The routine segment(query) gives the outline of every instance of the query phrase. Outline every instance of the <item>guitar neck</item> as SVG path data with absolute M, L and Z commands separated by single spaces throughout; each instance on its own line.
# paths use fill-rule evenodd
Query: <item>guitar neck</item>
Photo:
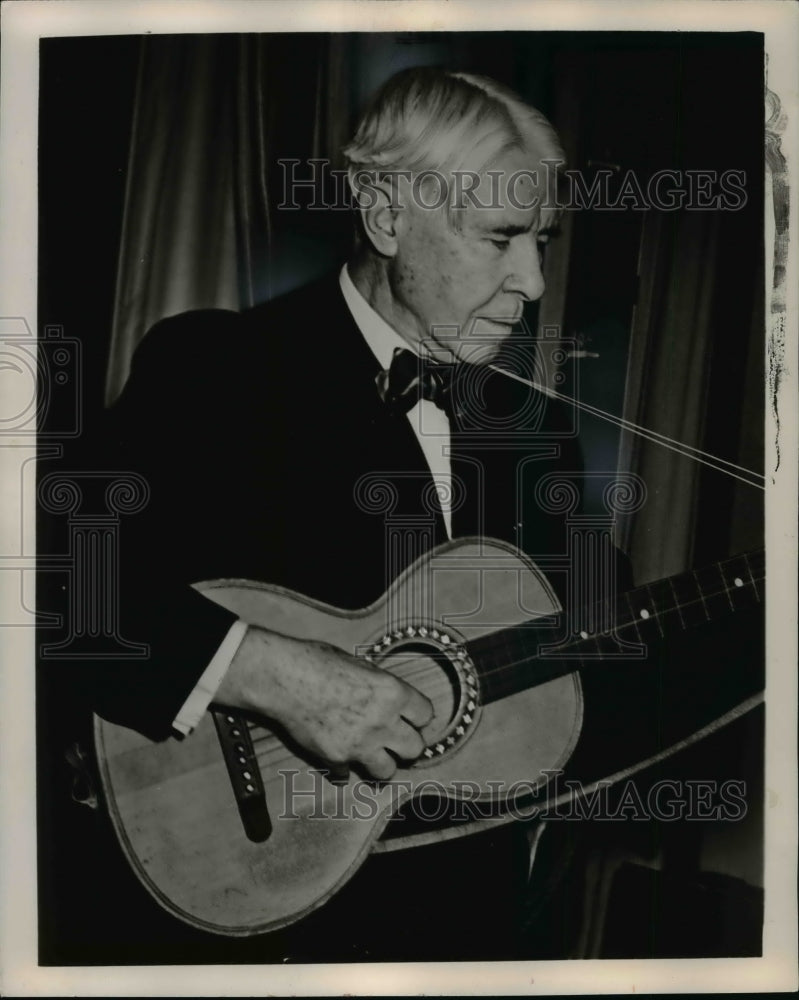
M 515 694 L 549 680 L 578 670 L 588 663 L 602 660 L 645 659 L 647 646 L 672 634 L 698 627 L 759 604 L 764 599 L 765 555 L 763 550 L 736 556 L 700 570 L 694 570 L 648 584 L 582 608 L 569 616 L 568 634 L 564 617 L 535 620 L 483 636 L 468 643 L 467 648 L 481 678 L 482 700 L 487 703 Z

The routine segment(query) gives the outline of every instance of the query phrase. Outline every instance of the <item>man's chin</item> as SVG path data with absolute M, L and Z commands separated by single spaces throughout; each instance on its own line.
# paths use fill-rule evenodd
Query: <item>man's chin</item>
M 457 338 L 427 341 L 425 346 L 430 356 L 441 363 L 465 362 L 476 365 L 493 363 L 501 353 L 504 346 L 512 335 L 514 328 L 512 324 L 478 318 L 469 325 L 468 334 Z
M 476 365 L 493 363 L 500 353 L 503 345 L 501 341 L 493 342 L 471 342 L 459 341 L 449 343 L 445 346 L 434 344 L 425 344 L 425 354 L 435 362 L 451 365 L 465 362 Z
M 494 363 L 500 354 L 507 339 L 507 335 L 503 337 L 481 338 L 477 337 L 472 340 L 460 342 L 456 349 L 458 360 L 476 365 L 485 365 Z

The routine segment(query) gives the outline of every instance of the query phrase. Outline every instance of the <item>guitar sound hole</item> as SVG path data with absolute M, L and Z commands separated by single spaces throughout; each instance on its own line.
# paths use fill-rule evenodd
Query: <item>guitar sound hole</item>
M 460 682 L 454 667 L 448 657 L 431 646 L 416 642 L 410 642 L 394 648 L 381 665 L 423 693 L 434 705 L 434 716 L 430 724 L 421 731 L 427 745 L 437 742 L 443 735 L 456 713 L 460 702 L 461 692 Z

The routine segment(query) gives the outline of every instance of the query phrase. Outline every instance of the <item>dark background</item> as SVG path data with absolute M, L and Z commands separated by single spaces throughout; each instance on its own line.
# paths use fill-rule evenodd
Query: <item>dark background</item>
M 614 164 L 644 176 L 657 169 L 739 169 L 747 172 L 749 201 L 746 210 L 724 214 L 711 298 L 712 356 L 702 448 L 735 460 L 744 452 L 762 462 L 763 382 L 755 314 L 762 311 L 763 50 L 761 36 L 749 34 L 500 33 L 349 35 L 350 67 L 344 113 L 354 123 L 368 93 L 402 66 L 434 63 L 486 74 L 508 84 L 555 121 L 570 152 L 570 165 L 590 173 L 590 161 Z M 137 72 L 142 41 L 139 37 L 46 39 L 41 43 L 39 217 L 39 329 L 55 324 L 82 344 L 82 425 L 90 431 L 102 415 Z M 695 947 L 697 955 L 748 953 L 759 948 L 758 897 L 702 884 L 699 859 L 721 852 L 724 871 L 739 865 L 747 886 L 755 885 L 761 857 L 757 790 L 746 831 L 684 830 L 673 851 L 684 894 L 668 896 L 656 873 L 628 875 L 614 886 L 618 907 L 609 914 L 598 953 L 616 956 L 664 956 Z M 640 285 L 638 270 L 644 212 L 586 212 L 574 217 L 562 303 L 562 328 L 600 353 L 598 361 L 582 368 L 581 398 L 616 414 L 622 410 L 632 316 Z M 43 962 L 92 962 L 92 940 L 81 921 L 81 896 L 92 890 L 91 874 L 72 867 L 70 845 L 57 835 L 70 808 L 69 773 L 61 755 L 73 732 L 63 709 L 68 666 L 56 663 L 40 669 L 40 877 Z M 344 258 L 350 243 L 349 221 L 345 213 L 275 213 L 271 259 L 276 273 L 260 288 L 296 286 Z M 724 555 L 734 540 L 763 538 L 760 497 L 736 505 L 732 481 L 705 473 L 695 510 L 695 562 L 704 563 Z M 308 157 L 308 137 L 297 109 L 314 100 L 311 85 L 320 36 L 288 35 L 281 39 L 274 73 L 285 80 L 283 109 L 273 127 L 273 157 Z M 758 720 L 744 720 L 689 753 L 686 773 L 743 773 L 757 784 L 763 743 Z M 614 428 L 586 421 L 580 429 L 588 466 L 613 467 L 619 438 Z M 45 417 L 45 431 L 67 426 L 70 402 L 54 402 Z M 60 526 L 45 518 L 39 523 L 42 551 L 58 543 Z M 124 950 L 106 941 L 112 961 L 137 961 Z M 751 928 L 744 941 L 719 926 L 735 924 Z M 645 855 L 661 834 L 650 831 L 636 849 Z M 41 608 L 56 574 L 40 583 Z M 80 443 L 64 440 L 65 462 Z M 627 921 L 622 912 L 643 913 L 642 919 Z M 536 308 L 525 319 L 535 329 Z

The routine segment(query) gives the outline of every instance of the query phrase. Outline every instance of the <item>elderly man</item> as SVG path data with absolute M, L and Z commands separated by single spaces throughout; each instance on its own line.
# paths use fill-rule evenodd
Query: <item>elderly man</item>
M 190 588 L 192 581 L 225 578 L 265 580 L 334 606 L 357 609 L 376 601 L 412 560 L 452 537 L 486 535 L 519 545 L 533 555 L 562 550 L 558 518 L 534 509 L 528 487 L 520 498 L 519 471 L 531 445 L 519 445 L 518 433 L 532 429 L 549 445 L 537 455 L 536 474 L 579 467 L 579 455 L 562 444 L 563 415 L 540 396 L 486 367 L 505 351 L 524 309 L 544 292 L 540 252 L 551 220 L 545 204 L 549 163 L 563 158 L 555 133 L 544 117 L 502 86 L 483 78 L 431 69 L 412 69 L 391 78 L 378 93 L 345 152 L 357 208 L 357 236 L 352 256 L 336 275 L 242 314 L 213 311 L 180 315 L 157 324 L 138 350 L 129 382 L 112 416 L 112 443 L 151 484 L 150 506 L 122 540 L 124 630 L 150 644 L 149 663 L 104 677 L 97 712 L 160 740 L 190 733 L 211 703 L 267 719 L 303 754 L 343 777 L 350 767 L 366 778 L 385 780 L 421 754 L 434 707 L 417 688 L 344 649 L 249 626 Z M 512 958 L 532 953 L 519 934 L 530 857 L 525 831 L 511 825 L 444 843 L 372 857 L 332 901 L 293 925 L 256 942 L 231 942 L 231 953 L 247 960 L 296 960 Z M 376 512 L 361 500 L 362 484 L 375 475 L 389 484 L 394 501 L 389 514 Z M 407 519 L 406 546 L 399 553 L 388 545 L 389 517 Z M 498 419 L 504 439 L 478 433 L 485 415 Z M 220 945 L 204 936 L 210 960 Z
M 494 359 L 520 319 L 525 302 L 537 300 L 544 291 L 539 245 L 546 238 L 542 214 L 546 169 L 540 161 L 558 157 L 558 144 L 547 121 L 493 82 L 464 75 L 414 71 L 395 77 L 381 92 L 347 150 L 353 186 L 360 201 L 357 248 L 340 275 L 341 294 L 376 360 L 390 362 L 392 346 L 445 362 L 488 363 Z M 220 703 L 272 715 L 307 749 L 332 762 L 361 764 L 374 778 L 389 779 L 397 767 L 393 755 L 412 760 L 423 750 L 418 729 L 430 721 L 431 709 L 414 689 L 390 675 L 330 649 L 317 656 L 309 648 L 292 649 L 285 639 L 249 628 L 217 693 Z M 448 418 L 442 410 L 428 456 L 434 476 L 448 460 Z M 449 188 L 455 193 L 455 171 L 478 182 L 453 210 Z M 435 193 L 432 201 L 416 179 L 425 172 Z M 418 428 L 421 407 L 414 406 L 408 420 Z M 390 450 L 375 456 L 390 470 Z M 359 182 L 372 175 L 369 190 L 359 190 Z M 424 447 L 424 431 L 416 431 Z M 541 186 L 535 187 L 535 166 Z

